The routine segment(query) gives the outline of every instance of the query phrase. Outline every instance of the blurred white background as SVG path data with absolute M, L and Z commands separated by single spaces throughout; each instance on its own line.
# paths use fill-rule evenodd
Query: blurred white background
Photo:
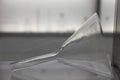
M 96 6 L 97 0 L 1 0 L 0 5 L 0 31 L 3 32 L 69 32 L 77 30 L 83 22 L 87 19 L 95 12 L 96 12 Z

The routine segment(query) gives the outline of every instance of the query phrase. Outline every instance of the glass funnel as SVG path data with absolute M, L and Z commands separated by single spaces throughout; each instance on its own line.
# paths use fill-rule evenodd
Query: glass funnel
M 40 77 L 33 75 L 35 70 L 39 72 L 35 73 L 36 74 L 40 75 L 40 74 L 39 70 L 43 73 L 48 69 L 49 74 L 44 75 L 43 78 L 43 80 L 49 80 L 47 79 L 57 80 L 61 79 L 66 80 L 70 80 L 70 77 L 74 76 L 72 80 L 90 80 L 91 77 L 91 80 L 104 80 L 108 79 L 112 77 L 111 63 L 112 45 L 112 38 L 111 38 L 104 36 L 103 36 L 100 24 L 99 23 L 99 19 L 97 14 L 95 13 L 84 23 L 83 24 L 78 31 L 77 31 L 61 45 L 61 47 L 57 50 L 48 54 L 39 56 L 16 62 L 13 62 L 9 64 L 11 71 L 15 79 L 16 78 L 24 78 L 22 79 L 25 80 L 39 80 L 42 78 L 39 76 Z M 66 78 L 64 74 L 70 73 L 71 70 L 71 75 L 65 75 L 67 76 Z M 52 71 L 55 76 L 56 73 L 56 78 L 54 75 L 54 78 L 52 74 L 49 73 L 52 73 Z M 78 75 L 80 76 L 76 77 L 74 77 Z M 43 69 L 41 68 L 45 68 L 46 69 Z M 42 65 L 46 64 L 45 65 L 45 66 Z M 88 79 L 87 77 L 88 75 Z M 37 77 L 37 79 L 35 78 Z

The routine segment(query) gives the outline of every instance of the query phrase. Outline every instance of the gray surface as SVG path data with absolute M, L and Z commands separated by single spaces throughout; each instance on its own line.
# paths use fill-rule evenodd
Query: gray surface
M 15 61 L 24 59 L 40 55 L 49 53 L 50 52 L 54 51 L 59 48 L 59 46 L 68 38 L 66 37 L 61 37 L 57 36 L 59 37 L 1 37 L 0 40 L 0 61 L 8 61 L 10 60 Z
M 84 39 L 83 38 L 82 42 L 78 41 L 66 47 L 62 53 L 63 55 L 64 53 L 64 57 L 70 58 L 70 57 L 74 58 L 74 56 L 78 56 L 78 58 L 85 59 L 85 58 L 89 60 L 89 58 L 93 60 L 101 59 L 101 56 L 102 54 L 102 59 L 105 59 L 105 57 L 103 57 L 103 55 L 107 54 L 111 54 L 112 52 L 112 37 L 103 37 L 99 36 L 97 37 L 91 37 L 86 39 L 88 40 Z M 64 70 L 63 66 L 62 69 L 60 64 L 58 65 L 57 66 L 48 62 L 46 65 L 48 65 L 48 67 L 43 64 L 42 66 L 42 64 L 35 67 L 33 67 L 29 69 L 24 70 L 16 73 L 15 76 L 16 74 L 16 79 L 14 80 L 17 80 L 17 76 L 18 78 L 22 77 L 24 79 L 29 79 L 33 78 L 33 80 L 35 79 L 38 80 L 36 79 L 40 80 L 38 79 L 44 80 L 45 76 L 43 75 L 47 75 L 46 78 L 48 80 L 48 77 L 53 78 L 49 80 L 51 80 L 56 79 L 61 76 L 63 77 L 61 78 L 66 78 L 64 79 L 68 78 L 69 77 L 65 77 L 68 76 L 70 72 L 67 72 L 65 76 L 64 75 L 62 75 L 63 73 L 62 74 L 63 70 L 62 72 L 63 69 L 66 73 L 67 68 Z M 86 74 L 86 79 L 92 80 L 91 79 L 91 78 L 93 79 L 92 75 L 88 76 L 88 73 L 85 72 L 85 74 L 82 71 L 82 74 L 80 70 L 79 76 L 80 75 L 83 75 L 84 74 L 83 78 L 84 77 L 85 77 Z M 78 76 L 80 77 L 77 76 L 78 74 L 78 72 L 77 74 L 75 70 L 76 79 L 77 77 L 78 79 L 82 77 Z M 101 52 L 101 54 L 92 53 L 93 52 L 95 51 L 96 52 Z M 81 53 L 81 56 L 77 54 Z M 105 80 L 107 79 L 108 80 L 110 79 L 106 78 Z M 70 71 L 69 68 L 68 71 Z M 99 79 L 96 78 L 96 79 L 99 80 Z M 49 76 L 51 75 L 52 77 Z M 52 68 L 51 66 L 52 64 Z M 53 75 L 54 73 L 54 77 Z M 86 56 L 88 57 L 85 57 Z M 44 76 L 41 76 L 42 75 Z M 56 77 L 57 76 L 59 77 Z
M 118 33 L 120 33 L 120 0 L 116 0 L 116 16 L 115 14 L 116 20 L 115 31 Z
M 116 35 L 114 37 L 114 42 L 113 55 L 114 53 L 113 58 L 113 63 L 120 68 L 120 34 Z
M 46 53 L 51 52 L 57 49 L 67 38 L 68 37 L 2 37 L 0 40 L 0 56 L 1 54 L 0 58 L 1 56 L 0 60 L 2 61 L 3 60 L 5 61 L 8 60 L 6 61 L 10 60 L 14 60 L 14 61 L 23 59 L 39 55 Z M 71 52 L 71 53 L 75 51 L 76 52 L 80 50 L 77 48 L 77 51 L 76 48 L 77 47 L 79 47 L 80 49 L 80 45 L 76 43 L 76 46 L 75 44 L 73 48 L 72 48 L 68 46 L 68 48 L 66 48 L 71 50 L 67 52 Z M 107 43 L 107 39 L 109 39 L 112 37 L 108 37 L 106 40 L 105 44 L 111 45 L 109 44 L 112 44 L 108 41 Z M 86 46 L 87 47 L 91 47 L 92 43 L 94 43 L 94 41 L 92 41 L 89 45 L 90 46 Z M 85 43 L 83 40 L 82 46 L 83 44 L 85 45 L 89 43 Z M 84 47 L 83 45 L 83 51 L 86 51 L 86 49 L 84 49 L 85 46 Z M 17 77 L 15 80 L 19 80 Z M 104 45 L 104 48 L 108 48 L 109 47 L 105 47 Z M 86 42 L 90 42 L 89 40 Z M 101 45 L 99 42 L 99 46 Z M 110 49 L 111 46 L 109 46 Z M 96 45 L 95 43 L 94 45 Z
M 106 54 L 107 55 L 109 55 L 109 58 L 112 54 L 113 44 L 113 38 L 109 36 L 108 36 L 97 35 L 93 36 L 86 38 L 82 39 L 84 40 L 79 40 L 75 42 L 73 42 L 73 43 L 69 45 L 65 48 L 64 49 L 61 53 L 63 55 L 60 55 L 66 57 L 70 56 L 69 57 L 71 56 L 73 59 L 74 55 L 76 55 L 74 56 L 78 55 L 78 58 L 82 60 L 99 60 L 107 58 Z
M 66 65 L 56 60 L 55 60 L 45 63 L 37 65 L 27 69 L 15 72 L 14 76 L 17 78 L 20 78 L 22 80 L 111 80 L 107 77 L 108 78 L 98 75 L 96 75 L 92 73 L 85 71 L 81 69 L 77 69 L 76 67 L 72 67 L 68 65 Z

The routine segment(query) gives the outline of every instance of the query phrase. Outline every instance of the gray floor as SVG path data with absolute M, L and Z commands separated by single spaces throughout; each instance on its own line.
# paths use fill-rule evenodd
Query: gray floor
M 59 46 L 70 36 L 66 37 L 62 36 L 64 37 L 55 36 L 57 37 L 1 37 L 0 40 L 0 61 L 16 61 L 32 57 L 44 54 L 46 54 L 55 50 L 59 48 Z M 72 47 L 68 46 L 65 50 L 65 53 L 67 49 L 67 53 L 75 53 L 75 52 L 80 50 L 80 49 L 80 45 L 78 44 L 74 45 L 74 43 Z M 90 44 L 83 42 L 82 45 L 87 45 L 89 46 L 85 46 L 81 47 L 82 48 L 84 49 L 82 50 L 86 52 L 86 48 L 89 47 L 90 47 L 93 45 L 91 44 L 95 42 L 93 40 Z M 100 44 L 99 42 L 99 46 L 105 44 L 105 43 L 109 44 L 111 42 L 107 42 Z M 109 48 L 107 47 L 111 48 L 111 46 L 106 47 L 104 46 L 105 48 Z M 90 42 L 88 39 L 87 42 Z M 66 56 L 66 55 L 67 54 L 63 55 Z M 19 78 L 15 79 L 18 80 L 18 79 Z M 108 38 L 109 40 L 109 37 Z
M 54 51 L 59 48 L 59 46 L 68 38 L 66 37 L 61 37 L 57 36 L 59 37 L 1 37 L 0 40 L 0 61 L 13 61 L 25 59 L 27 58 L 36 56 L 49 53 L 50 52 Z

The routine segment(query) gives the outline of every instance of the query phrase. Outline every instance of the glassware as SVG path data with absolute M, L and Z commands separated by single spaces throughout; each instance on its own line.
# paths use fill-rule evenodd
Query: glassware
M 77 41 L 75 40 L 80 40 L 86 37 L 88 37 L 92 35 L 99 34 L 101 34 L 101 30 L 102 31 L 100 26 L 98 17 L 96 13 L 94 14 L 83 24 L 81 28 L 77 31 L 69 38 L 65 41 L 59 49 L 51 53 L 44 55 L 39 56 L 32 58 L 20 61 L 21 62 L 15 62 L 10 65 L 13 65 L 13 69 L 15 70 L 25 68 L 33 65 L 38 64 L 42 62 L 47 62 L 45 61 L 53 60 L 57 58 L 60 58 L 59 55 L 61 56 L 64 54 L 60 53 L 62 50 L 73 42 Z
M 19 74 L 23 75 L 20 77 L 22 78 L 27 78 L 32 79 L 30 75 L 33 75 L 34 71 L 34 69 L 39 70 L 40 67 L 45 64 L 47 64 L 43 67 L 41 68 L 47 67 L 46 69 L 48 69 L 52 71 L 51 68 L 55 68 L 55 72 L 52 73 L 57 75 L 59 75 L 60 79 L 61 80 L 64 75 L 62 76 L 60 75 L 67 72 L 64 70 L 68 70 L 69 72 L 69 67 L 71 71 L 75 72 L 73 75 L 77 74 L 78 75 L 79 75 L 76 79 L 75 76 L 73 80 L 77 79 L 90 80 L 90 77 L 92 78 L 91 80 L 104 80 L 108 79 L 109 80 L 112 76 L 111 62 L 112 46 L 112 40 L 111 38 L 107 38 L 102 35 L 102 32 L 101 27 L 99 21 L 98 15 L 95 13 L 84 23 L 78 31 L 77 31 L 61 45 L 61 47 L 57 50 L 48 54 L 43 55 L 32 58 L 31 58 L 17 62 L 13 62 L 9 64 L 10 68 L 9 69 L 12 75 L 19 77 L 21 75 L 16 75 Z M 51 74 L 47 74 L 45 79 L 45 75 L 44 76 L 44 78 L 45 80 L 50 78 L 53 80 L 55 79 L 56 80 L 55 76 L 53 77 L 47 76 Z M 70 79 L 69 77 L 73 76 L 71 75 L 70 75 L 66 78 L 65 76 L 63 80 Z M 38 70 L 38 73 L 36 73 L 36 75 L 40 75 Z M 41 71 L 42 70 L 44 74 L 44 70 L 42 69 L 40 69 Z M 26 77 L 22 74 L 25 73 Z M 55 64 L 50 62 L 54 62 L 55 60 Z M 29 75 L 30 71 L 32 73 Z M 54 65 L 51 67 L 50 66 L 50 65 Z M 63 71 L 59 73 L 59 71 Z M 76 73 L 76 70 L 77 71 L 79 72 Z M 34 78 L 38 77 L 36 76 L 37 77 L 32 77 Z M 58 65 L 62 64 L 61 65 L 61 66 Z M 4 79 L 5 78 L 1 79 L 4 80 Z M 59 78 L 56 79 L 59 80 Z M 63 66 L 62 68 L 60 67 Z M 39 77 L 38 80 L 40 79 Z M 23 79 L 26 80 L 28 79 Z M 56 69 L 57 67 L 57 71 Z M 87 77 L 88 75 L 88 79 Z M 26 71 L 28 72 L 25 72 Z
M 97 75 L 88 71 L 84 70 L 83 69 L 74 67 L 70 65 L 65 64 L 62 62 L 58 60 L 54 60 L 47 62 L 36 65 L 23 70 L 19 70 L 14 72 L 13 75 L 14 76 L 10 79 L 15 80 L 110 80 L 110 78 L 109 77 L 105 77 L 100 75 Z

